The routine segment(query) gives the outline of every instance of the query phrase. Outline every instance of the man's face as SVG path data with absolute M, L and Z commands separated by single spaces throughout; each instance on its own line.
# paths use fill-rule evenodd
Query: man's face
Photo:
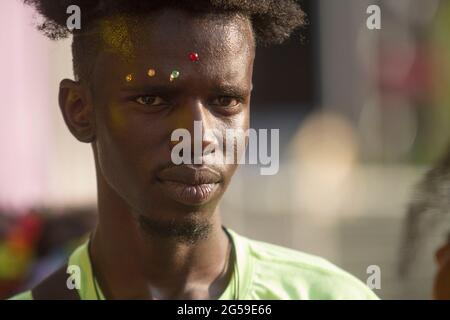
M 249 125 L 249 109 L 254 52 L 254 38 L 249 21 L 240 17 L 196 17 L 186 12 L 175 10 L 165 10 L 123 25 L 124 19 L 110 21 L 104 31 L 106 49 L 98 56 L 93 74 L 91 90 L 95 114 L 96 138 L 93 144 L 99 178 L 103 179 L 111 190 L 124 200 L 134 213 L 151 231 L 168 235 L 200 233 L 208 229 L 210 219 L 236 168 L 235 164 L 222 164 L 212 163 L 212 157 L 205 157 L 203 166 L 174 166 L 171 159 L 171 133 L 178 128 L 188 129 L 194 139 L 194 121 L 203 121 L 203 147 L 213 144 L 219 145 L 220 134 L 224 137 L 226 129 L 238 129 L 247 130 Z M 190 53 L 198 53 L 199 61 L 195 62 L 188 58 Z M 175 70 L 179 72 L 179 78 L 170 80 L 170 75 Z M 148 72 L 152 68 L 156 74 L 150 78 Z M 208 130 L 214 130 L 217 134 L 204 134 Z M 117 30 L 115 23 L 123 24 Z

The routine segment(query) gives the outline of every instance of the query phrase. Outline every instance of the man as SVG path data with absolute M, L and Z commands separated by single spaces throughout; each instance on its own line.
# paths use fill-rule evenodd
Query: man
M 218 136 L 206 132 L 217 132 L 224 136 L 227 129 L 248 129 L 253 65 L 256 43 L 282 42 L 296 28 L 304 24 L 304 13 L 294 1 L 205 0 L 187 1 L 69 1 L 82 9 L 82 28 L 73 30 L 73 58 L 76 81 L 66 80 L 61 81 L 59 102 L 64 119 L 71 133 L 80 141 L 92 145 L 97 174 L 99 223 L 89 242 L 74 252 L 68 262 L 69 271 L 80 269 L 77 290 L 66 289 L 66 266 L 31 291 L 20 295 L 15 299 L 45 299 L 62 298 L 85 299 L 376 299 L 375 295 L 358 280 L 324 260 L 289 249 L 248 239 L 222 226 L 217 206 L 236 169 L 236 164 L 222 164 L 212 160 L 214 152 L 226 153 L 227 149 L 201 153 L 202 164 L 174 164 L 172 153 L 177 144 L 170 139 L 176 129 L 185 129 L 195 136 L 195 124 L 201 121 L 203 132 L 201 143 L 203 150 L 219 144 Z M 43 0 L 26 0 L 36 7 L 46 20 L 39 28 L 52 38 L 67 36 L 65 1 Z
M 436 300 L 450 300 L 450 222 L 449 216 L 450 210 L 450 200 L 448 191 L 450 186 L 450 148 L 448 148 L 443 156 L 423 177 L 416 187 L 414 194 L 409 204 L 406 217 L 400 257 L 399 274 L 406 280 L 412 279 L 416 280 L 419 271 L 421 278 L 426 278 L 423 273 L 433 257 L 437 266 L 432 285 L 432 298 Z M 427 264 L 420 265 L 420 261 Z

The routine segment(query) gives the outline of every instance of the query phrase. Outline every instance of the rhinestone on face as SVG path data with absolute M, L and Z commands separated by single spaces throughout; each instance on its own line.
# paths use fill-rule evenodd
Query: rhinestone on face
M 127 82 L 131 82 L 133 78 L 132 74 L 128 74 L 125 78 Z
M 197 62 L 199 61 L 199 57 L 198 53 L 192 52 L 189 55 L 189 59 L 193 62 Z
M 175 70 L 171 73 L 170 77 L 170 81 L 174 81 L 173 80 L 178 78 L 180 76 L 180 72 L 176 70 Z
M 154 77 L 156 75 L 156 71 L 153 69 L 149 69 L 147 74 L 148 74 L 149 77 Z

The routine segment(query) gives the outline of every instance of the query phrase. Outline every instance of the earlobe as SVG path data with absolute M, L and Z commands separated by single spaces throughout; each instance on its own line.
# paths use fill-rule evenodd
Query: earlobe
M 65 79 L 60 82 L 59 99 L 59 103 L 62 114 L 66 124 L 71 132 L 79 141 L 87 143 L 93 142 L 95 139 L 95 119 L 92 106 L 88 100 L 86 90 L 80 83 Z

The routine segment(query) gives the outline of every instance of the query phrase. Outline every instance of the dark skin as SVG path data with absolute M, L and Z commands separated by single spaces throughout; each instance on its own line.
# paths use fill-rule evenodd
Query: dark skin
M 450 300 L 450 286 L 449 282 L 450 278 L 450 239 L 436 251 L 435 256 L 436 261 L 438 266 L 438 270 L 435 276 L 433 287 L 433 299 L 438 300 Z
M 218 299 L 231 281 L 233 259 L 228 260 L 229 238 L 223 230 L 218 204 L 238 166 L 214 164 L 205 159 L 204 167 L 210 167 L 219 172 L 221 178 L 216 191 L 208 201 L 197 205 L 182 203 L 163 191 L 158 181 L 158 173 L 171 165 L 170 153 L 173 146 L 170 136 L 176 128 L 186 128 L 193 134 L 194 120 L 202 121 L 204 130 L 215 128 L 224 134 L 226 129 L 249 129 L 249 110 L 254 54 L 254 38 L 250 23 L 247 19 L 237 16 L 196 16 L 176 9 L 165 9 L 140 19 L 137 24 L 132 21 L 133 55 L 109 48 L 98 54 L 90 85 L 65 79 L 60 84 L 60 105 L 65 120 L 72 133 L 78 140 L 92 144 L 97 174 L 99 222 L 91 240 L 90 252 L 96 277 L 105 296 L 110 299 Z M 144 231 L 137 222 L 140 218 L 154 225 L 160 232 Z M 196 226 L 203 226 L 204 233 L 187 241 L 189 231 Z M 217 143 L 215 135 L 202 138 L 203 147 Z M 197 64 L 189 60 L 188 53 L 199 52 L 200 60 Z M 174 69 L 180 71 L 180 77 L 170 83 L 169 76 Z M 177 228 L 185 232 L 183 238 L 170 233 Z M 157 70 L 154 78 L 146 75 L 149 68 Z M 128 83 L 125 78 L 129 73 L 134 76 Z

